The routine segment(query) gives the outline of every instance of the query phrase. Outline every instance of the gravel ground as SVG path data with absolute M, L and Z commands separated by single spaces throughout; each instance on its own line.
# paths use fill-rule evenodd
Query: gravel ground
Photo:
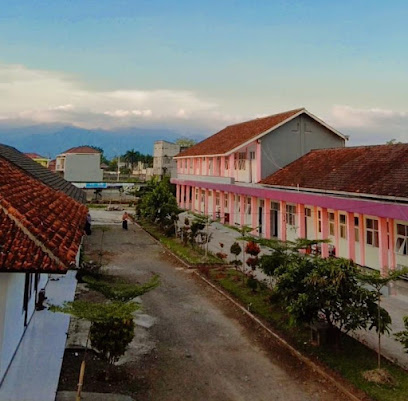
M 110 255 L 108 263 L 105 267 L 110 273 L 126 277 L 129 281 L 144 282 L 153 274 L 159 274 L 161 278 L 160 287 L 142 297 L 143 312 L 140 316 L 136 336 L 137 340 L 124 361 L 126 366 L 134 365 L 139 374 L 142 366 L 144 379 L 143 400 L 192 400 L 196 401 L 261 400 L 310 401 L 314 400 L 335 401 L 346 401 L 345 397 L 312 372 L 270 339 L 230 303 L 184 268 L 147 234 L 134 224 L 125 232 L 120 226 L 112 224 L 104 235 L 104 248 Z M 87 250 L 99 249 L 102 230 L 95 227 L 93 235 L 87 238 L 86 245 Z M 105 218 L 99 210 L 97 220 L 108 221 L 110 216 Z

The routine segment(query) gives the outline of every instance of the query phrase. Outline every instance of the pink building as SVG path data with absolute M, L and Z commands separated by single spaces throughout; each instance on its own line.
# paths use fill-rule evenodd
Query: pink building
M 344 148 L 347 138 L 304 109 L 299 109 L 268 117 L 230 126 L 189 149 L 177 155 L 177 178 L 171 180 L 177 185 L 177 199 L 181 208 L 209 215 L 231 225 L 251 225 L 254 229 L 252 234 L 266 237 L 292 240 L 299 237 L 313 239 L 330 239 L 332 243 L 322 245 L 321 250 L 323 258 L 331 254 L 352 259 L 361 265 L 382 271 L 408 264 L 408 144 Z

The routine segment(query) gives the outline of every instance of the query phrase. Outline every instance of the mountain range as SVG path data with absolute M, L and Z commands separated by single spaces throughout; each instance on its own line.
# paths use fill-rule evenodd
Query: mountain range
M 145 154 L 153 154 L 153 148 L 155 140 L 166 140 L 171 142 L 183 136 L 181 133 L 165 129 L 123 128 L 111 131 L 99 129 L 93 130 L 89 130 L 71 126 L 40 125 L 25 127 L 0 127 L 0 143 L 12 146 L 23 152 L 37 153 L 50 158 L 55 158 L 55 156 L 72 147 L 84 145 L 88 145 L 101 147 L 104 151 L 106 157 L 111 158 L 119 154 L 124 154 L 127 150 L 134 149 Z M 194 135 L 193 138 L 199 141 L 204 138 Z

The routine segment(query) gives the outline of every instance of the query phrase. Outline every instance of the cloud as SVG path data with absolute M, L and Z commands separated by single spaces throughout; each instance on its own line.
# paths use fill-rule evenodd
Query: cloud
M 195 92 L 184 90 L 168 90 L 164 89 L 146 90 L 129 89 L 125 90 L 101 91 L 90 89 L 70 75 L 43 70 L 33 70 L 21 65 L 0 64 L 0 120 L 16 124 L 51 123 L 70 124 L 88 129 L 97 128 L 104 128 L 108 129 L 131 126 L 157 126 L 176 127 L 180 125 L 195 127 L 210 127 L 218 124 L 226 118 L 218 109 L 218 105 L 212 101 L 201 98 Z
M 404 112 L 378 108 L 372 108 L 368 109 L 356 108 L 346 105 L 336 105 L 332 107 L 328 119 L 329 123 L 340 131 L 350 135 L 350 145 L 384 143 L 389 140 L 395 139 L 402 142 L 408 142 L 408 112 Z

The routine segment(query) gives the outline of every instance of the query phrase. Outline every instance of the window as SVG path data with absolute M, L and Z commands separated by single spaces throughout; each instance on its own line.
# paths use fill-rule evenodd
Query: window
M 219 207 L 220 205 L 220 194 L 217 192 L 215 196 L 216 202 L 216 206 Z
M 199 191 L 197 188 L 195 191 L 195 200 L 198 200 Z
M 307 217 L 311 217 L 311 210 L 312 209 L 308 208 L 303 209 L 305 210 L 305 216 Z
M 250 151 L 250 158 L 251 160 L 255 160 L 256 158 L 256 156 L 255 151 Z
M 322 231 L 322 217 L 320 209 L 318 212 L 318 232 L 321 233 Z
M 340 237 L 346 239 L 347 237 L 347 230 L 346 215 L 342 214 L 339 214 L 339 223 L 340 233 Z
M 239 153 L 238 154 L 238 169 L 241 170 L 245 170 L 246 168 L 246 152 L 241 152 Z
M 286 205 L 286 222 L 291 226 L 295 226 L 296 224 L 296 206 L 294 205 Z
M 187 168 L 187 159 L 185 159 L 184 162 L 184 167 Z
M 379 247 L 379 239 L 378 224 L 378 220 L 366 218 L 366 242 L 368 245 L 372 245 L 374 247 Z
M 354 219 L 354 224 L 355 240 L 357 242 L 359 242 L 359 217 L 355 216 Z
M 227 208 L 228 208 L 228 195 L 226 192 L 224 195 L 224 207 Z
M 333 212 L 329 212 L 328 214 L 329 222 L 329 235 L 335 236 L 335 214 Z
M 397 229 L 396 248 L 396 252 L 403 255 L 408 255 L 408 225 L 402 224 L 397 224 Z
M 279 211 L 280 209 L 280 204 L 276 202 L 271 202 L 271 210 L 274 210 Z
M 229 157 L 226 157 L 225 160 L 225 170 L 229 170 Z
M 250 216 L 251 212 L 251 199 L 249 196 L 247 199 L 247 214 L 249 214 Z

